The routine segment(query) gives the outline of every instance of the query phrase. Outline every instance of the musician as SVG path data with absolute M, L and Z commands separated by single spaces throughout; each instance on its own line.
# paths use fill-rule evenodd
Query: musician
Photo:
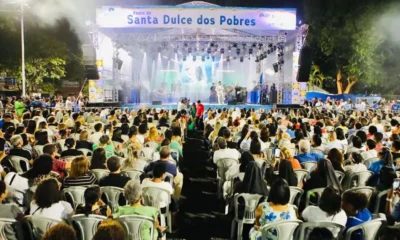
M 210 100 L 209 98 L 210 103 L 214 103 L 217 102 L 217 95 L 215 83 L 212 83 L 212 86 L 210 88 L 210 98 L 209 96 Z
M 235 86 L 235 91 L 236 101 L 238 102 L 242 102 L 242 96 L 241 92 L 242 88 L 240 87 L 238 83 L 236 83 Z
M 269 89 L 268 85 L 266 85 L 262 88 L 261 93 L 261 103 L 259 104 L 268 104 L 268 98 L 269 100 L 268 93 Z
M 224 102 L 224 87 L 222 85 L 221 81 L 219 81 L 217 87 L 216 87 L 218 102 L 219 104 L 223 104 Z

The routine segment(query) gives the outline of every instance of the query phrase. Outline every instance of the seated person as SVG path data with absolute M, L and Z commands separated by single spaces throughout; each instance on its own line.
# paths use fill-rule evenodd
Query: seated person
M 65 176 L 65 172 L 71 168 L 71 163 L 69 162 L 63 161 L 58 159 L 59 156 L 57 150 L 56 146 L 53 144 L 46 144 L 43 149 L 43 153 L 51 156 L 53 160 L 52 169 L 51 171 L 53 171 L 59 174 L 60 176 L 60 178 L 63 178 Z
M 124 228 L 119 221 L 111 219 L 106 219 L 108 220 L 101 221 L 94 236 L 92 240 L 112 240 L 124 240 L 126 236 L 125 235 L 125 230 Z M 144 239 L 143 236 L 142 234 L 142 238 Z
M 112 156 L 107 159 L 107 167 L 110 172 L 110 174 L 100 179 L 99 184 L 101 186 L 112 186 L 116 187 L 123 188 L 130 179 L 130 178 L 121 174 L 121 167 L 120 158 L 116 156 Z
M 362 152 L 361 154 L 364 160 L 368 160 L 369 159 L 378 157 L 378 153 L 375 148 L 376 148 L 376 142 L 374 140 L 370 139 L 368 139 L 367 142 L 367 151 Z
M 79 139 L 76 144 L 76 149 L 82 149 L 80 148 L 91 150 L 93 149 L 93 144 L 88 141 L 88 132 L 87 130 L 83 130 L 80 134 Z
M 112 215 L 111 210 L 101 199 L 101 194 L 100 189 L 97 185 L 92 187 L 88 187 L 85 191 L 84 193 L 85 205 L 81 205 L 83 204 L 78 205 L 76 210 L 76 214 L 84 214 L 87 216 L 91 214 L 104 216 L 108 217 Z
M 228 158 L 235 159 L 239 160 L 239 159 L 241 155 L 238 150 L 230 148 L 227 148 L 227 144 L 226 140 L 222 137 L 218 137 L 216 141 L 218 145 L 219 149 L 214 152 L 213 160 L 216 164 L 219 159 Z
M 92 185 L 97 183 L 97 179 L 95 175 L 89 173 L 89 162 L 86 156 L 78 156 L 73 159 L 69 173 L 69 175 L 65 178 L 63 183 L 63 187 L 66 188 L 74 186 L 85 186 Z
M 354 226 L 356 226 L 366 222 L 372 220 L 372 216 L 370 212 L 367 208 L 368 202 L 367 196 L 360 192 L 345 192 L 342 197 L 342 208 L 346 213 L 348 217 L 346 225 L 346 230 Z M 356 231 L 351 238 L 353 240 L 363 239 L 362 231 Z
M 18 208 L 18 205 L 10 203 L 2 203 L 6 200 L 8 193 L 8 187 L 6 183 L 4 181 L 0 180 L 0 218 L 10 219 L 14 219 L 16 220 L 21 219 L 24 215 L 22 211 Z M 7 224 L 6 226 L 5 224 L 3 231 L 7 240 L 17 240 L 15 232 L 12 226 Z
M 113 218 L 116 219 L 124 215 L 137 215 L 149 217 L 155 220 L 155 227 L 157 231 L 154 231 L 154 239 L 158 239 L 159 231 L 165 231 L 166 229 L 165 227 L 161 227 L 158 220 L 159 210 L 153 207 L 145 206 L 142 205 L 143 196 L 142 195 L 142 188 L 139 181 L 131 180 L 124 186 L 124 195 L 128 202 L 128 205 L 124 206 L 119 206 L 114 214 L 113 213 Z M 146 223 L 142 225 L 141 234 L 142 239 L 147 240 L 152 240 L 150 234 L 150 225 Z
M 76 145 L 76 143 L 74 139 L 72 138 L 66 138 L 64 146 L 68 149 L 61 153 L 61 157 L 77 156 L 84 155 L 83 152 L 80 151 L 75 149 Z
M 361 154 L 356 152 L 352 152 L 351 154 L 350 152 L 348 163 L 349 161 L 349 165 L 347 165 L 344 167 L 346 172 L 349 171 L 352 173 L 362 172 L 363 171 L 367 171 L 367 168 L 365 164 L 363 164 L 364 159 L 362 158 Z
M 300 140 L 299 145 L 299 149 L 300 153 L 296 156 L 294 158 L 298 160 L 300 163 L 307 162 L 317 162 L 321 159 L 324 158 L 324 155 L 320 153 L 315 153 L 311 152 L 311 146 L 309 141 L 305 140 Z

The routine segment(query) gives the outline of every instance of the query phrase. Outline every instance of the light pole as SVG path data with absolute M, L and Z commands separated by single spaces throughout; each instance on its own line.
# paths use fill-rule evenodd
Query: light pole
M 22 53 L 21 60 L 22 58 L 21 66 L 22 84 L 22 96 L 26 97 L 26 84 L 25 65 L 25 45 L 24 26 L 24 0 L 20 0 L 20 4 L 21 20 L 21 55 Z

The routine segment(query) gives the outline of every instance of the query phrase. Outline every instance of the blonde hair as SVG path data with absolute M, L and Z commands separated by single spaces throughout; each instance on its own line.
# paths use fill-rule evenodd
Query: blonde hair
M 84 175 L 88 172 L 89 166 L 89 162 L 86 156 L 78 156 L 74 158 L 71 164 L 71 168 L 69 172 L 69 176 L 73 178 L 77 178 L 80 177 Z
M 222 126 L 221 122 L 219 121 L 217 121 L 215 126 L 215 130 L 214 128 L 212 135 L 212 139 L 216 138 L 217 136 L 218 138 L 218 133 L 220 129 Z
M 138 149 L 134 144 L 130 144 L 127 148 L 127 155 L 126 159 L 124 163 L 124 168 L 134 168 L 139 157 L 138 156 Z
M 80 134 L 79 139 L 81 141 L 87 141 L 88 137 L 88 131 L 86 130 L 82 130 Z
M 152 126 L 149 131 L 149 134 L 148 139 L 151 141 L 156 141 L 156 140 L 159 135 L 158 136 L 158 131 L 156 127 L 154 126 Z
M 283 158 L 284 159 L 288 160 L 293 158 L 292 152 L 287 148 L 286 147 L 282 147 L 280 148 L 281 154 L 281 155 Z

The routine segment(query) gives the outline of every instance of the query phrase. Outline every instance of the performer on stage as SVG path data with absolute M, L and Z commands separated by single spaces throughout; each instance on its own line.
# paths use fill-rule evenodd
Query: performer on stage
M 236 101 L 239 103 L 243 102 L 242 101 L 242 95 L 241 91 L 242 89 L 237 82 L 235 85 L 235 91 Z
M 269 100 L 268 102 L 269 98 L 268 93 L 269 89 L 268 85 L 266 85 L 262 88 L 261 93 L 261 100 L 260 104 L 269 104 Z
M 222 85 L 221 81 L 219 81 L 217 86 L 216 89 L 217 93 L 218 101 L 219 104 L 223 104 L 224 102 L 224 87 Z
M 214 103 L 217 102 L 217 93 L 215 83 L 212 83 L 212 86 L 210 88 L 210 94 L 209 101 L 210 103 Z

